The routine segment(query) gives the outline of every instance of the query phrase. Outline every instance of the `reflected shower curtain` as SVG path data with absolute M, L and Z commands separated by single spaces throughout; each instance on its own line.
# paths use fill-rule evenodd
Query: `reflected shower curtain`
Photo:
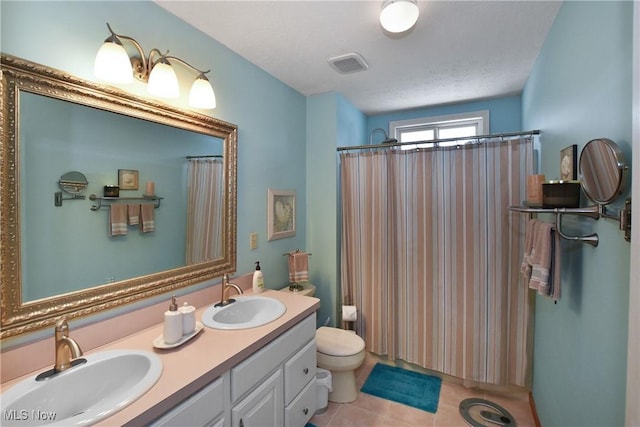
M 224 171 L 222 159 L 214 158 L 189 159 L 188 168 L 188 202 L 186 244 L 186 261 L 188 265 L 222 257 L 223 235 L 222 231 L 223 223 L 223 175 Z
M 530 386 L 531 297 L 519 274 L 526 217 L 507 211 L 508 205 L 519 205 L 525 198 L 526 176 L 532 172 L 532 140 L 527 138 L 507 141 L 488 141 L 478 144 L 414 151 L 387 150 L 374 152 L 341 154 L 342 224 L 341 274 L 343 303 L 358 305 L 361 314 L 359 328 L 369 351 L 474 382 L 504 385 Z

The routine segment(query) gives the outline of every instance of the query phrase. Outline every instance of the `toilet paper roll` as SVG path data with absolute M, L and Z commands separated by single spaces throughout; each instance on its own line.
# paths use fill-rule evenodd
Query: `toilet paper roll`
M 357 319 L 357 310 L 355 306 L 343 306 L 342 309 L 342 320 L 345 321 L 356 321 Z

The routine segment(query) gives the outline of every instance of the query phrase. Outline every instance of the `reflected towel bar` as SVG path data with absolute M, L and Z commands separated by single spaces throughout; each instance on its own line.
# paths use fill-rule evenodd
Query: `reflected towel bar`
M 281 254 L 284 256 L 290 256 L 295 253 L 300 253 L 300 251 L 299 249 L 295 249 L 297 250 Z M 313 254 L 311 253 L 306 254 L 310 256 Z
M 129 197 L 97 197 L 94 193 L 89 196 L 90 200 L 97 202 L 97 204 L 92 205 L 91 208 L 92 211 L 96 211 L 103 207 L 109 207 L 112 203 L 120 201 L 133 201 L 150 202 L 154 202 L 154 208 L 159 208 L 161 201 L 164 197 L 151 196 Z

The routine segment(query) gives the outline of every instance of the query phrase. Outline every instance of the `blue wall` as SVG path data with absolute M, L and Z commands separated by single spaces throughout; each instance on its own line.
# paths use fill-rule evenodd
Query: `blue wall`
M 630 249 L 615 221 L 603 219 L 596 222 L 587 218 L 569 221 L 568 228 L 577 234 L 595 231 L 601 236 L 598 248 L 576 243 L 563 245 L 562 297 L 557 305 L 542 297 L 536 299 L 533 392 L 542 426 L 624 426 Z M 606 137 L 616 141 L 625 152 L 627 161 L 631 161 L 632 12 L 634 2 L 564 2 L 527 83 L 523 96 L 523 127 L 542 129 L 542 172 L 550 178 L 559 174 L 559 151 L 568 145 L 577 144 L 579 150 L 592 138 Z
M 388 130 L 390 121 L 407 120 L 418 118 L 465 113 L 484 110 L 489 110 L 490 114 L 490 133 L 502 133 L 522 131 L 532 129 L 522 129 L 521 102 L 521 96 L 502 97 L 501 98 L 471 102 L 462 104 L 453 104 L 426 108 L 395 112 L 368 117 L 367 128 L 368 132 L 376 128 L 381 128 Z
M 321 306 L 318 315 L 318 323 L 336 325 L 338 320 L 338 310 L 341 304 L 339 287 L 340 279 L 340 247 L 339 242 L 340 224 L 338 172 L 336 146 L 362 145 L 365 141 L 366 116 L 339 94 L 329 93 L 310 97 L 307 102 L 307 199 L 309 215 L 307 219 L 307 249 L 313 254 L 310 263 L 310 274 L 312 282 L 316 285 L 316 294 L 321 300 Z

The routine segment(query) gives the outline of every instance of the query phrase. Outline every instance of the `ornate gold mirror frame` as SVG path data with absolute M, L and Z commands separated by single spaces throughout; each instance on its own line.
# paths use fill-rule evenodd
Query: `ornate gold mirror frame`
M 50 326 L 61 316 L 76 318 L 116 307 L 181 288 L 236 270 L 237 126 L 208 116 L 183 110 L 137 97 L 116 89 L 89 82 L 57 70 L 2 53 L 1 59 L 0 114 L 1 131 L 0 146 L 0 298 L 0 338 L 7 338 Z M 20 191 L 19 136 L 20 130 L 19 101 L 20 91 L 25 91 L 207 135 L 223 140 L 225 169 L 223 257 L 215 260 L 186 266 L 39 300 L 23 303 L 22 294 L 20 225 Z

